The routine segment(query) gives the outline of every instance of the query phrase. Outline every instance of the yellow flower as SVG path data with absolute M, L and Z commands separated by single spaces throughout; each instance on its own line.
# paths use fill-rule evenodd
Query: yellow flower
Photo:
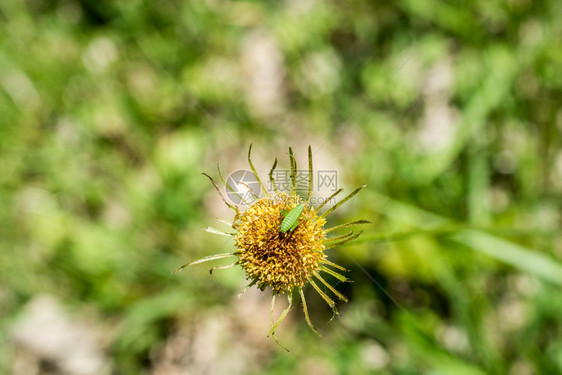
M 320 215 L 319 210 L 344 189 L 339 189 L 322 204 L 315 208 L 309 203 L 311 198 L 313 169 L 311 147 L 308 148 L 308 192 L 306 200 L 299 196 L 296 191 L 297 165 L 291 148 L 289 148 L 291 171 L 291 193 L 278 192 L 273 175 L 277 162 L 276 158 L 268 175 L 274 192 L 268 191 L 259 178 L 251 160 L 251 145 L 248 154 L 248 162 L 265 196 L 256 200 L 244 211 L 226 201 L 215 181 L 207 175 L 225 203 L 236 212 L 232 226 L 236 233 L 227 233 L 233 235 L 236 251 L 231 253 L 212 255 L 184 265 L 178 268 L 176 272 L 187 266 L 227 257 L 236 256 L 239 260 L 229 266 L 215 267 L 210 270 L 227 268 L 240 265 L 251 282 L 246 288 L 256 285 L 263 291 L 268 287 L 272 289 L 271 323 L 270 334 L 281 347 L 274 333 L 292 307 L 292 294 L 295 289 L 299 291 L 306 320 L 310 328 L 318 335 L 310 320 L 303 291 L 305 285 L 309 283 L 338 315 L 333 299 L 321 290 L 317 283 L 321 283 L 340 300 L 347 302 L 346 297 L 341 294 L 322 277 L 321 273 L 326 273 L 341 281 L 347 281 L 346 277 L 334 270 L 346 271 L 344 268 L 328 260 L 324 251 L 356 239 L 362 232 L 355 233 L 352 229 L 349 233 L 335 237 L 328 237 L 328 233 L 355 225 L 370 223 L 365 220 L 359 220 L 327 229 L 323 228 L 326 222 L 325 217 L 355 195 L 364 185 L 360 187 Z M 304 207 L 293 230 L 282 233 L 279 228 L 286 214 L 301 203 Z M 289 305 L 274 324 L 273 311 L 276 295 L 286 294 Z M 225 181 L 219 169 L 219 175 L 226 187 L 236 194 Z M 225 233 L 211 228 L 207 228 L 214 233 Z

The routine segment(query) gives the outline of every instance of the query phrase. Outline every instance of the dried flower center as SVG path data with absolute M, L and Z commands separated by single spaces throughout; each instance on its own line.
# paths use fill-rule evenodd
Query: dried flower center
M 301 198 L 282 193 L 277 195 L 263 198 L 252 204 L 245 212 L 241 213 L 235 227 L 238 232 L 235 238 L 235 243 L 239 252 L 238 257 L 249 279 L 256 282 L 261 289 L 271 286 L 274 292 L 278 293 L 291 291 L 295 287 L 301 287 L 307 283 L 311 275 L 318 271 L 325 258 L 323 245 L 325 238 L 323 227 L 325 223 L 325 218 L 318 218 L 314 209 L 307 205 L 300 216 L 298 225 L 292 232 L 280 233 L 280 226 L 283 219 L 283 210 L 290 210 L 302 202 Z

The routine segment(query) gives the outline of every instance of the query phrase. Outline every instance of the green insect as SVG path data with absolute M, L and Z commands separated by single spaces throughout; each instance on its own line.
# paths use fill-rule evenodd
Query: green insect
M 284 217 L 280 227 L 280 233 L 284 233 L 293 231 L 299 224 L 299 218 L 305 206 L 305 205 L 301 203 L 288 212 L 284 211 L 283 213 Z

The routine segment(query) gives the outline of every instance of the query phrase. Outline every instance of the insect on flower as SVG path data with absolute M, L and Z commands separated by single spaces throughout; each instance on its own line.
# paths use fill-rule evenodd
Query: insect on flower
M 263 291 L 270 287 L 272 292 L 271 315 L 271 329 L 269 333 L 280 346 L 289 351 L 280 344 L 275 335 L 276 330 L 292 308 L 294 290 L 298 290 L 302 302 L 305 319 L 313 332 L 320 335 L 311 323 L 303 290 L 306 284 L 310 284 L 332 309 L 335 316 L 339 315 L 334 300 L 321 289 L 317 282 L 324 286 L 340 300 L 347 302 L 347 298 L 335 289 L 321 274 L 327 274 L 342 282 L 348 279 L 338 271 L 348 271 L 341 266 L 328 260 L 325 251 L 344 244 L 357 238 L 362 232 L 356 232 L 352 229 L 348 233 L 333 237 L 328 236 L 331 232 L 370 222 L 365 220 L 355 221 L 325 229 L 326 217 L 359 192 L 364 186 L 359 187 L 320 215 L 320 209 L 344 190 L 338 190 L 317 207 L 313 207 L 310 203 L 313 179 L 312 153 L 309 145 L 308 150 L 308 191 L 306 200 L 297 194 L 296 187 L 297 164 L 291 147 L 289 151 L 291 178 L 291 192 L 287 193 L 278 191 L 273 175 L 278 162 L 276 157 L 268 176 L 274 191 L 268 191 L 260 179 L 251 160 L 251 144 L 248 154 L 248 163 L 265 196 L 261 198 L 254 196 L 255 200 L 243 211 L 236 205 L 228 203 L 214 180 L 206 174 L 224 202 L 228 206 L 236 213 L 231 227 L 236 231 L 230 234 L 213 228 L 205 228 L 209 232 L 226 235 L 233 237 L 236 250 L 233 252 L 208 256 L 181 266 L 174 273 L 188 266 L 229 257 L 237 257 L 238 261 L 226 266 L 213 267 L 209 271 L 228 268 L 240 265 L 250 282 L 244 291 L 255 285 Z M 279 318 L 274 322 L 273 314 L 276 297 L 282 294 L 287 295 L 288 305 L 282 312 Z M 219 176 L 225 186 L 232 192 L 235 192 L 224 180 L 219 166 L 217 166 Z
M 301 203 L 294 208 L 288 212 L 284 211 L 284 218 L 281 223 L 280 230 L 281 233 L 292 232 L 298 225 L 300 216 L 305 206 Z

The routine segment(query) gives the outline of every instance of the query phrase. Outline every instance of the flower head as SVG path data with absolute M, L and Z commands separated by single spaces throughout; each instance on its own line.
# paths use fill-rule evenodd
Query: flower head
M 255 202 L 244 212 L 240 214 L 239 221 L 233 225 L 237 232 L 234 238 L 236 247 L 239 251 L 238 258 L 249 279 L 255 280 L 258 287 L 263 290 L 270 286 L 274 294 L 288 292 L 296 288 L 302 288 L 319 269 L 326 257 L 324 253 L 324 241 L 326 237 L 323 227 L 325 223 L 325 218 L 318 219 L 315 209 L 306 205 L 299 219 L 298 226 L 291 232 L 283 233 L 279 230 L 283 217 L 281 213 L 292 209 L 304 201 L 299 197 L 281 193 L 273 197 L 265 197 Z
M 292 294 L 295 289 L 299 291 L 302 300 L 305 317 L 310 328 L 318 334 L 310 321 L 303 289 L 307 284 L 311 285 L 338 315 L 334 302 L 316 283 L 321 283 L 340 300 L 347 302 L 347 299 L 323 278 L 321 273 L 328 274 L 343 282 L 347 280 L 345 276 L 333 269 L 346 272 L 344 268 L 328 260 L 325 251 L 356 239 L 362 232 L 355 233 L 352 229 L 349 233 L 334 237 L 327 236 L 330 232 L 370 222 L 362 220 L 352 222 L 327 229 L 325 217 L 351 198 L 365 186 L 360 187 L 320 215 L 320 209 L 344 189 L 340 189 L 316 208 L 310 204 L 313 171 L 311 147 L 308 148 L 308 192 L 306 200 L 296 193 L 296 179 L 297 165 L 291 148 L 289 148 L 291 171 L 291 193 L 277 192 L 273 175 L 277 162 L 276 158 L 269 174 L 269 178 L 275 191 L 268 191 L 259 178 L 251 160 L 251 145 L 248 154 L 248 162 L 265 196 L 252 202 L 244 212 L 239 207 L 228 203 L 213 179 L 207 175 L 225 203 L 236 212 L 232 226 L 236 233 L 227 233 L 211 228 L 207 228 L 209 232 L 230 235 L 234 238 L 236 251 L 231 253 L 212 255 L 181 266 L 177 271 L 187 266 L 227 257 L 235 256 L 239 259 L 231 265 L 211 268 L 211 272 L 216 269 L 240 265 L 251 282 L 245 290 L 256 284 L 262 291 L 268 288 L 272 289 L 271 326 L 270 333 L 279 345 L 274 332 L 292 308 Z M 273 318 L 273 310 L 275 299 L 278 294 L 286 294 L 289 305 L 274 324 Z M 219 176 L 227 188 L 232 189 L 225 181 L 219 169 Z M 288 230 L 281 230 L 282 223 L 286 224 Z

